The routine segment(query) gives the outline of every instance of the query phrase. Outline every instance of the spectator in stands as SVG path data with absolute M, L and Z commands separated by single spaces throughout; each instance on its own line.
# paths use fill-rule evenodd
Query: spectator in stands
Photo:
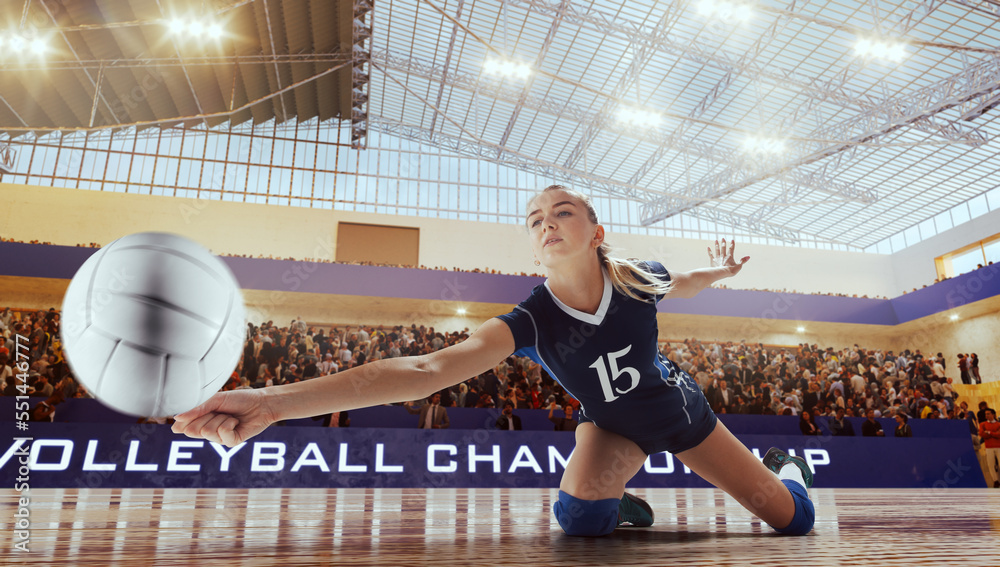
M 856 436 L 851 422 L 846 419 L 846 412 L 844 408 L 838 407 L 836 411 L 835 417 L 830 419 L 829 423 L 829 427 L 833 436 Z
M 866 414 L 867 418 L 862 427 L 862 435 L 868 437 L 878 436 L 880 437 L 884 436 L 884 432 L 882 426 L 875 418 L 875 410 L 869 409 Z
M 896 414 L 895 418 L 897 425 L 895 429 L 895 437 L 912 437 L 912 431 L 908 423 L 908 417 L 904 414 Z
M 442 395 L 435 392 L 419 410 L 414 409 L 408 405 L 406 406 L 409 413 L 419 414 L 417 427 L 421 429 L 445 429 L 449 427 L 450 423 L 446 409 L 440 406 Z
M 522 430 L 522 426 L 520 417 L 513 414 L 514 406 L 512 402 L 508 401 L 504 405 L 502 413 L 498 418 L 495 425 L 496 429 L 501 430 Z
M 979 358 L 976 353 L 972 353 L 969 358 L 970 362 L 970 368 L 972 373 L 972 377 L 975 381 L 975 383 L 980 384 L 982 383 L 979 366 Z
M 996 411 L 992 408 L 989 408 L 987 402 L 981 401 L 978 405 L 979 410 L 977 411 L 976 416 L 979 423 L 981 424 L 986 421 L 986 412 L 989 411 Z
M 710 405 L 715 413 L 729 413 L 729 409 L 733 396 L 732 391 L 728 389 L 727 380 L 718 380 L 713 382 L 706 395 Z
M 29 396 L 39 396 L 47 398 L 53 395 L 54 389 L 45 376 L 37 375 L 35 384 L 29 391 Z
M 322 376 L 336 373 L 338 369 L 336 362 L 335 362 L 333 353 L 327 352 L 324 356 L 324 361 L 320 365 L 319 371 Z
M 555 424 L 555 431 L 575 431 L 578 425 L 577 421 L 573 419 L 573 413 L 574 409 L 571 404 L 566 404 L 561 408 L 554 400 L 549 407 L 548 419 Z M 561 409 L 563 415 L 558 416 L 554 415 L 557 409 Z
M 814 416 L 808 411 L 803 411 L 800 417 L 799 424 L 800 429 L 803 435 L 812 435 L 817 436 L 821 434 L 820 428 L 816 425 Z
M 30 415 L 31 421 L 42 422 L 54 422 L 54 418 L 56 410 L 56 406 L 64 401 L 61 394 L 55 394 L 38 403 L 32 410 Z
M 958 355 L 958 363 L 961 380 L 963 384 L 973 384 L 972 380 L 969 361 L 964 354 L 960 353 Z
M 1000 459 L 1000 422 L 997 421 L 995 409 L 987 408 L 984 413 L 985 418 L 980 424 L 980 429 L 979 434 L 984 446 L 986 458 L 986 468 L 992 479 L 994 488 L 1000 488 L 1000 478 L 997 473 L 998 459 Z

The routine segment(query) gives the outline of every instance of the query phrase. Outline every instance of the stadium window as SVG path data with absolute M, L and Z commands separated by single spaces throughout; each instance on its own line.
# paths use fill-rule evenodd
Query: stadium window
M 971 218 L 976 218 L 985 214 L 989 211 L 989 209 L 985 195 L 980 195 L 968 201 L 968 207 L 970 212 Z
M 975 270 L 980 265 L 986 265 L 991 261 L 996 262 L 1000 253 L 1000 232 L 985 239 L 971 243 L 934 259 L 938 278 L 953 277 Z
M 969 209 L 966 203 L 961 203 L 951 210 L 953 222 L 957 226 L 969 221 L 970 219 Z

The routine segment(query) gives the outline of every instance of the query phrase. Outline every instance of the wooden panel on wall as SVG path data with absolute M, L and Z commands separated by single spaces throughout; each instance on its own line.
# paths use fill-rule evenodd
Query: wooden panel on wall
M 415 266 L 419 266 L 419 228 L 339 222 L 337 231 L 336 262 L 372 262 L 380 264 L 393 264 Z

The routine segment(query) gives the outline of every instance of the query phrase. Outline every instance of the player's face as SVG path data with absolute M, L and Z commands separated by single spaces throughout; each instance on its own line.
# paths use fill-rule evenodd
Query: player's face
M 595 254 L 595 245 L 603 241 L 603 228 L 590 222 L 585 205 L 563 191 L 547 191 L 535 198 L 531 205 L 527 222 L 533 253 L 540 263 L 550 268 L 565 262 L 586 260 L 589 254 Z

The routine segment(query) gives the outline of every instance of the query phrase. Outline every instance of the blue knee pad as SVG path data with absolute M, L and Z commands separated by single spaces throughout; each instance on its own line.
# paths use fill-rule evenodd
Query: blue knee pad
M 793 519 L 789 525 L 780 529 L 774 528 L 776 532 L 785 535 L 804 535 L 808 533 L 812 530 L 815 519 L 815 513 L 813 504 L 809 498 L 805 487 L 793 480 L 785 479 L 781 481 L 789 490 L 793 498 L 795 505 L 795 511 Z
M 560 490 L 558 501 L 553 505 L 553 510 L 558 522 L 568 536 L 600 536 L 610 534 L 617 526 L 620 499 L 616 498 L 597 500 L 581 500 Z

